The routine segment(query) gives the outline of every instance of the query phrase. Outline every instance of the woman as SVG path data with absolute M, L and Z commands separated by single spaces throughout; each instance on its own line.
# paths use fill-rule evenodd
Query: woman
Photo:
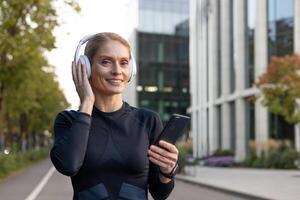
M 74 193 L 73 199 L 95 200 L 106 199 L 118 199 L 143 200 L 148 199 L 148 189 L 154 199 L 167 199 L 174 186 L 174 178 L 167 175 L 172 173 L 177 166 L 178 152 L 177 148 L 173 145 L 164 141 L 159 141 L 159 146 L 154 145 L 162 129 L 161 121 L 156 113 L 149 110 L 132 107 L 122 100 L 122 94 L 127 85 L 132 73 L 130 47 L 126 40 L 114 33 L 105 32 L 94 35 L 88 42 L 85 49 L 85 53 L 91 64 L 91 78 L 87 77 L 85 65 L 72 63 L 72 76 L 81 102 L 79 111 L 63 111 L 57 115 L 54 126 L 55 142 L 51 151 L 51 159 L 58 172 L 71 177 Z

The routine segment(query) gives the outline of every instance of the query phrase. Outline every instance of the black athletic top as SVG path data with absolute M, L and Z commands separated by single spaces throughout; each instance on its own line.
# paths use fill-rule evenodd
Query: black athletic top
M 58 171 L 63 174 L 71 177 L 72 184 L 74 192 L 73 200 L 90 200 L 113 199 L 144 200 L 148 199 L 148 189 L 155 200 L 166 199 L 174 188 L 174 179 L 166 184 L 162 183 L 159 178 L 159 167 L 148 160 L 148 149 L 154 142 L 162 130 L 162 125 L 159 117 L 156 113 L 146 109 L 140 109 L 130 106 L 124 101 L 122 107 L 117 111 L 108 113 L 100 111 L 94 105 L 92 115 L 77 111 L 64 111 L 59 113 L 56 117 L 54 127 L 55 137 L 55 141 L 50 154 L 52 162 Z

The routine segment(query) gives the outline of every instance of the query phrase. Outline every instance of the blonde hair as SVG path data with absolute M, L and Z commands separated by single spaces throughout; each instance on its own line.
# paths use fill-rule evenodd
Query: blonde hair
M 131 49 L 129 44 L 124 38 L 117 34 L 112 32 L 103 32 L 95 34 L 88 42 L 87 42 L 84 53 L 88 58 L 92 66 L 93 62 L 93 59 L 99 48 L 107 42 L 110 41 L 117 41 L 124 45 L 124 46 L 128 48 L 129 54 L 129 59 L 131 59 Z

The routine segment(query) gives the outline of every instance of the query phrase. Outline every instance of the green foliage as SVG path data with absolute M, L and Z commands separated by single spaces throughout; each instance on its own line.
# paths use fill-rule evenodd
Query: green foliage
M 263 168 L 284 169 L 296 169 L 297 167 L 295 164 L 295 160 L 299 159 L 299 153 L 295 150 L 291 148 L 285 148 L 287 149 L 277 150 L 272 150 L 268 152 L 265 151 L 261 152 L 260 156 L 256 155 L 256 152 L 251 152 L 246 158 L 242 164 L 242 166 L 258 168 Z
M 187 161 L 186 163 L 187 156 L 192 155 L 193 151 L 192 153 L 192 140 L 189 140 L 185 142 L 178 142 L 176 145 L 177 148 L 179 152 L 178 163 L 179 167 L 179 171 L 178 171 L 179 173 L 183 172 L 185 165 L 186 167 Z
M 212 155 L 213 156 L 234 156 L 234 152 L 232 150 L 228 149 L 223 150 L 219 149 L 215 151 Z
M 300 55 L 288 55 L 283 57 L 272 57 L 271 63 L 268 65 L 267 72 L 260 77 L 256 85 L 262 92 L 263 99 L 262 104 L 268 108 L 270 112 L 283 116 L 285 120 L 289 123 L 294 124 L 300 122 L 300 106 L 296 100 L 300 100 Z
M 0 135 L 5 128 L 9 132 L 13 129 L 17 129 L 20 134 L 41 133 L 46 129 L 51 130 L 54 117 L 58 111 L 65 109 L 69 105 L 60 89 L 54 73 L 54 68 L 50 66 L 45 57 L 45 51 L 52 50 L 55 46 L 55 38 L 53 34 L 53 30 L 58 24 L 56 9 L 54 3 L 58 2 L 54 0 L 45 0 L 41 1 L 31 0 L 24 1 L 16 0 L 1 0 L 0 3 Z M 81 11 L 78 3 L 74 0 L 60 0 L 59 2 L 69 5 L 76 11 Z
M 21 152 L 8 154 L 9 155 L 1 154 L 0 155 L 0 179 L 2 179 L 15 171 L 27 166 L 32 163 L 48 157 L 49 155 L 49 147 L 47 147 L 37 150 L 32 150 L 22 153 Z

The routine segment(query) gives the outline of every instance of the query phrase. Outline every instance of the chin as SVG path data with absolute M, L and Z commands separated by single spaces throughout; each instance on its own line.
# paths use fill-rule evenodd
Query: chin
M 111 88 L 107 89 L 107 93 L 112 94 L 110 95 L 115 95 L 123 93 L 125 88 L 121 87 L 123 88 Z
M 104 94 L 111 96 L 111 95 L 115 95 L 122 94 L 126 88 L 127 84 L 121 84 L 117 86 L 109 85 L 111 84 L 103 83 L 105 84 L 100 84 L 96 85 L 99 86 L 94 88 L 97 90 L 101 95 L 101 93 Z

